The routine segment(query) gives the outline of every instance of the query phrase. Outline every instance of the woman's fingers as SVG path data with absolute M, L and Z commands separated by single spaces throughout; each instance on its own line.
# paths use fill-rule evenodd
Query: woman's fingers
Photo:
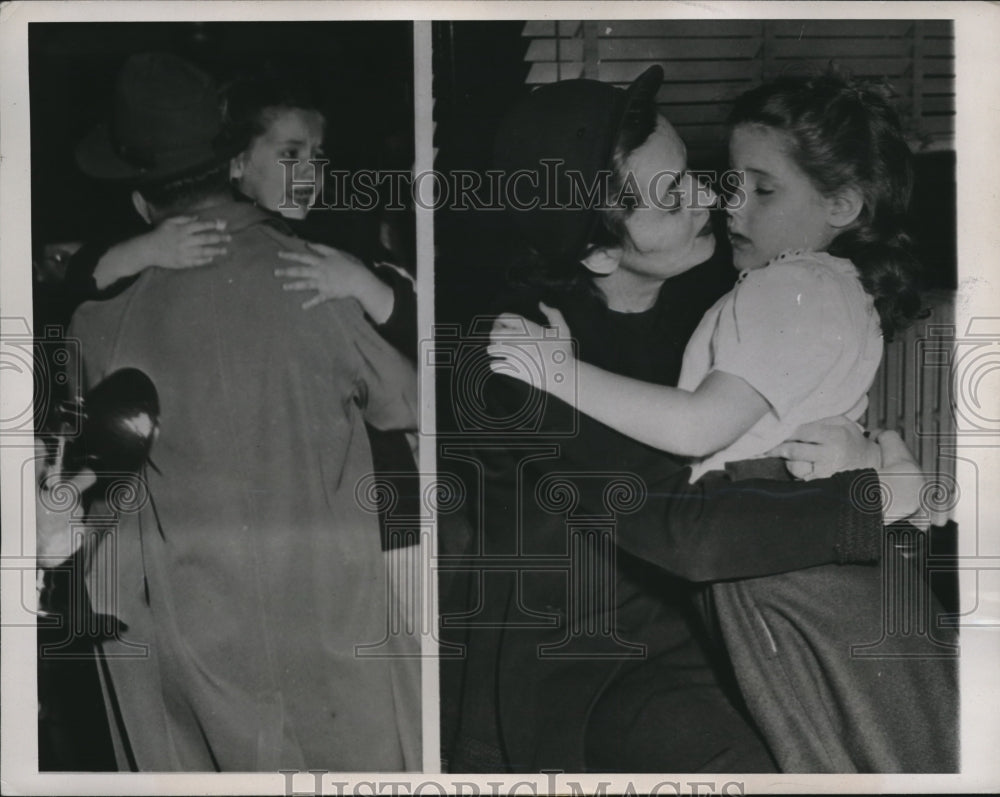
M 302 310 L 308 310 L 325 302 L 327 298 L 321 294 L 317 294 L 302 304 Z
M 167 219 L 163 222 L 176 228 L 176 234 L 180 236 L 188 236 L 196 240 L 208 243 L 221 243 L 231 241 L 231 236 L 225 232 L 226 222 L 218 220 L 202 220 L 189 216 L 180 216 Z
M 316 252 L 325 256 L 330 256 L 340 254 L 340 252 L 334 248 L 317 242 L 307 242 L 308 247 Z
M 314 255 L 306 253 L 282 251 L 277 253 L 279 258 L 285 260 L 289 260 L 301 263 L 310 266 L 315 267 L 319 266 L 320 260 Z
M 548 320 L 548 326 L 555 328 L 558 336 L 565 337 L 569 335 L 569 327 L 562 313 L 556 308 L 549 306 L 544 303 L 540 302 L 539 307 Z
M 193 242 L 200 246 L 207 246 L 227 243 L 232 240 L 230 235 L 211 231 L 197 233 Z
M 817 444 L 793 441 L 785 441 L 764 454 L 765 456 L 774 457 L 779 457 L 790 461 L 813 462 L 820 450 Z
M 316 290 L 317 288 L 314 282 L 307 280 L 301 280 L 299 281 L 283 283 L 282 289 L 288 291 Z
M 209 234 L 222 235 L 228 240 L 231 236 L 223 233 L 226 223 L 213 220 L 207 221 L 202 221 L 194 220 L 185 223 L 186 231 L 192 235 L 207 235 Z
M 510 336 L 523 337 L 529 334 L 528 321 L 521 316 L 509 313 L 505 313 L 500 315 L 495 319 L 491 335 L 510 337 Z
M 490 358 L 490 367 L 494 372 L 501 371 L 507 372 L 513 359 L 513 353 L 506 344 L 498 343 L 492 343 L 486 349 L 487 353 Z
M 275 269 L 274 274 L 276 277 L 289 278 L 313 278 L 317 277 L 317 268 L 313 266 L 289 266 Z
M 790 460 L 786 462 L 786 468 L 791 475 L 795 478 L 803 480 L 809 480 L 816 477 L 815 476 L 813 463 L 807 461 L 797 460 Z
M 224 247 L 212 246 L 202 247 L 198 255 L 199 258 L 207 258 L 210 260 L 218 256 L 221 256 L 226 254 L 228 250 Z

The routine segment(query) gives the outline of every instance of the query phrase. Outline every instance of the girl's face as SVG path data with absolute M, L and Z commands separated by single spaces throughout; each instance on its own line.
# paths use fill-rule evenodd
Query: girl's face
M 739 269 L 755 269 L 763 266 L 782 252 L 791 249 L 826 250 L 837 231 L 830 223 L 831 203 L 814 186 L 808 177 L 787 154 L 789 142 L 784 132 L 761 125 L 739 125 L 733 131 L 730 141 L 731 168 L 742 174 L 742 192 L 737 191 L 728 199 L 729 235 L 733 248 L 734 265 Z
M 289 108 L 274 111 L 271 121 L 264 133 L 254 138 L 248 148 L 233 159 L 232 174 L 241 192 L 266 209 L 276 211 L 287 218 L 300 219 L 305 217 L 316 198 L 323 168 L 317 164 L 316 169 L 308 160 L 322 157 L 323 117 L 318 111 Z M 295 166 L 281 164 L 281 160 L 296 160 Z
M 625 227 L 627 233 L 620 267 L 638 276 L 664 279 L 683 272 L 705 261 L 714 253 L 715 241 L 710 221 L 710 208 L 717 198 L 708 186 L 701 185 L 687 170 L 686 147 L 672 126 L 661 116 L 654 131 L 644 143 L 630 154 L 625 163 L 626 179 L 633 181 L 642 203 L 626 218 Z

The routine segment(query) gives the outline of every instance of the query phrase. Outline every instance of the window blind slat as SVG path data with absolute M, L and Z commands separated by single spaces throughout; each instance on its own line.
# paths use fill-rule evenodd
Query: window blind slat
M 729 104 L 714 103 L 706 104 L 690 104 L 692 105 L 658 103 L 663 114 L 675 125 L 688 124 L 725 124 L 729 114 Z
M 733 39 L 717 38 L 695 39 L 661 38 L 601 38 L 598 45 L 600 57 L 605 60 L 615 60 L 742 59 L 754 58 L 760 52 L 761 44 L 758 38 Z
M 838 39 L 832 38 L 818 38 L 814 39 L 776 39 L 770 54 L 776 58 L 810 58 L 883 57 L 909 57 L 912 46 L 912 40 L 902 38 Z
M 654 37 L 658 38 L 677 37 L 709 37 L 713 38 L 731 36 L 759 36 L 762 23 L 752 20 L 615 20 L 598 22 L 598 32 L 600 37 Z
M 942 97 L 934 96 L 929 97 L 924 96 L 922 103 L 923 112 L 926 114 L 945 113 L 950 113 L 954 111 L 955 105 L 955 101 L 954 96 L 947 95 Z
M 953 38 L 954 33 L 952 20 L 943 19 L 938 20 L 925 20 L 921 22 L 925 35 L 932 36 L 943 36 Z
M 726 124 L 707 125 L 679 124 L 675 126 L 679 135 L 685 142 L 698 141 L 700 147 L 709 149 L 725 145 L 728 135 L 728 130 Z
M 567 21 L 536 20 L 527 22 L 520 36 L 524 37 L 572 37 L 578 35 L 581 24 L 581 21 Z
M 951 134 L 954 130 L 954 115 L 940 116 L 928 116 L 924 115 L 921 119 L 919 124 L 921 129 L 926 132 L 932 134 Z
M 685 83 L 668 81 L 659 90 L 657 94 L 657 102 L 661 104 L 676 103 L 718 103 L 731 101 L 753 85 L 754 81 L 749 76 L 747 80 L 736 82 L 695 83 Z
M 896 58 L 867 58 L 822 58 L 820 59 L 785 59 L 775 60 L 771 71 L 765 73 L 764 78 L 769 79 L 785 74 L 801 74 L 825 70 L 832 60 L 842 70 L 858 78 L 890 78 L 906 76 L 912 74 L 912 59 Z
M 923 47 L 925 55 L 932 57 L 943 57 L 954 58 L 954 39 L 950 38 L 934 38 L 925 36 L 923 40 Z
M 730 80 L 753 77 L 753 66 L 751 61 L 738 62 L 714 61 L 655 61 L 663 66 L 668 81 L 699 81 Z M 599 63 L 599 80 L 624 84 L 631 82 L 651 65 L 648 61 L 633 62 L 617 61 Z
M 534 62 L 557 61 L 557 54 L 559 60 L 574 62 L 583 60 L 583 39 L 564 39 L 558 40 L 558 48 L 556 38 L 544 38 L 542 39 L 534 39 L 529 45 L 525 60 Z
M 532 65 L 525 82 L 529 85 L 535 85 L 549 83 L 559 80 L 563 80 L 581 78 L 583 71 L 583 62 L 540 62 Z
M 925 77 L 923 81 L 923 93 L 925 97 L 929 95 L 950 95 L 954 96 L 955 92 L 954 77 Z
M 852 38 L 863 37 L 904 36 L 909 34 L 913 27 L 913 22 L 908 20 L 768 20 L 766 24 L 776 37 L 783 38 L 789 37 L 798 38 L 842 36 Z

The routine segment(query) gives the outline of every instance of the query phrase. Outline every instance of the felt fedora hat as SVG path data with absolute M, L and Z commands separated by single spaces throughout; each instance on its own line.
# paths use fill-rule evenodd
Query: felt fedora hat
M 126 61 L 117 78 L 111 119 L 94 129 L 78 146 L 76 154 L 77 162 L 83 172 L 95 178 L 144 184 L 180 177 L 223 161 L 237 152 L 236 142 L 223 134 L 223 117 L 216 86 L 212 78 L 196 66 L 175 55 L 163 53 L 145 53 L 132 56 Z
M 507 195 L 515 200 L 505 205 L 514 233 L 549 260 L 567 260 L 581 257 L 599 221 L 597 209 L 606 198 L 599 192 L 592 202 L 574 202 L 582 198 L 579 191 L 571 191 L 571 180 L 585 186 L 594 185 L 600 174 L 611 170 L 615 143 L 627 112 L 633 103 L 652 100 L 663 80 L 663 69 L 656 64 L 643 72 L 626 90 L 596 80 L 574 79 L 543 85 L 529 94 L 506 115 L 495 138 L 494 165 L 505 173 L 509 182 Z

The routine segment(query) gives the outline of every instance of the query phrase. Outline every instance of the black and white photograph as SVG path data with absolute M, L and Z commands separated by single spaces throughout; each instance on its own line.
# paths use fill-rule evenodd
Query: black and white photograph
M 955 287 L 954 28 L 949 20 L 739 20 L 437 22 L 434 54 L 437 163 L 451 186 L 471 189 L 436 217 L 436 321 L 441 349 L 454 355 L 438 378 L 438 470 L 464 483 L 468 510 L 439 520 L 440 589 L 442 639 L 464 655 L 441 658 L 441 740 L 444 765 L 452 772 L 638 772 L 948 773 L 959 771 L 957 580 L 937 563 L 956 554 L 954 465 L 920 431 L 949 425 L 944 371 L 914 371 L 913 353 L 952 321 Z
M 996 495 L 1000 458 L 999 109 L 1000 11 L 993 3 L 389 1 L 15 2 L 0 4 L 0 646 L 3 794 L 507 795 L 996 792 L 1000 785 L 1000 544 Z
M 275 772 L 279 770 L 400 771 L 421 769 L 419 637 L 387 633 L 391 617 L 416 609 L 391 579 L 415 538 L 401 535 L 358 495 L 364 481 L 387 473 L 389 488 L 412 489 L 416 476 L 416 331 L 412 212 L 372 190 L 366 202 L 335 203 L 332 175 L 412 169 L 412 26 L 407 23 L 41 23 L 30 27 L 34 322 L 46 335 L 36 418 L 42 483 L 37 556 L 43 570 L 39 628 L 39 770 Z M 57 498 L 71 489 L 82 494 L 82 509 L 69 517 Z

